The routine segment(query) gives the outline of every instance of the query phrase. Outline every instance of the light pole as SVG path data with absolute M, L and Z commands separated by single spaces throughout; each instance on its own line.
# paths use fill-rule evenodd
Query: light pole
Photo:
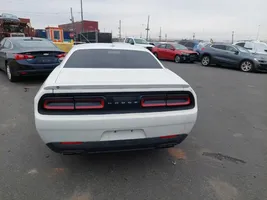
M 260 39 L 259 38 L 260 26 L 259 24 L 258 27 L 257 36 L 256 40 Z

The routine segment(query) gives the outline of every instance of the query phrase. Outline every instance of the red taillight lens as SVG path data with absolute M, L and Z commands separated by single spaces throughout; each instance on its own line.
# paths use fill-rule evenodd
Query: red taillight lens
M 68 99 L 61 98 L 63 99 L 50 98 L 52 99 L 48 99 L 44 100 L 43 108 L 47 110 L 74 110 L 74 100 L 70 98 Z
M 25 54 L 15 54 L 14 56 L 15 60 L 21 60 L 30 59 L 34 59 L 34 56 Z
M 80 145 L 84 142 L 60 142 L 60 144 L 67 145 Z
M 105 100 L 104 99 L 100 97 L 91 98 L 77 97 L 79 98 L 73 97 L 56 97 L 52 98 L 48 98 L 44 99 L 43 104 L 43 109 L 48 110 L 59 110 L 57 111 L 64 110 L 86 110 L 99 109 L 103 109 L 105 104 Z
M 185 106 L 190 105 L 191 101 L 189 96 L 187 95 L 174 95 L 172 96 L 168 96 L 167 99 L 167 106 Z
M 141 100 L 141 106 L 144 107 L 167 107 L 184 106 L 188 106 L 191 104 L 191 100 L 189 95 L 187 94 L 179 94 L 175 95 L 171 95 L 154 97 L 142 97 Z
M 201 48 L 201 51 L 204 51 L 205 49 L 206 48 Z
M 103 109 L 104 107 L 104 99 L 98 98 L 90 98 L 88 99 L 75 99 L 75 109 L 79 110 L 96 109 Z
M 64 53 L 62 54 L 57 55 L 57 58 L 63 58 L 67 55 Z
M 176 135 L 168 135 L 166 136 L 160 136 L 161 139 L 169 139 L 176 138 L 178 136 Z
M 142 97 L 141 102 L 141 106 L 144 107 L 162 107 L 166 106 L 166 104 L 165 97 Z

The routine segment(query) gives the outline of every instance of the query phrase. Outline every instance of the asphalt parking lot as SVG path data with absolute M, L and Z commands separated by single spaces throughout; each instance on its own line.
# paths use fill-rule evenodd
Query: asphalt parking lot
M 170 62 L 163 62 L 163 64 L 189 82 L 198 95 L 199 111 L 197 123 L 191 134 L 182 144 L 171 149 L 90 155 L 86 156 L 65 156 L 54 153 L 47 148 L 36 133 L 33 117 L 33 99 L 37 91 L 44 80 L 33 79 L 16 83 L 10 83 L 1 71 L 0 74 L 0 200 L 97 200 L 116 199 L 139 200 L 143 199 L 182 200 L 260 200 L 267 199 L 267 92 L 267 74 L 245 73 L 234 70 L 211 67 L 203 67 L 198 64 L 177 64 Z

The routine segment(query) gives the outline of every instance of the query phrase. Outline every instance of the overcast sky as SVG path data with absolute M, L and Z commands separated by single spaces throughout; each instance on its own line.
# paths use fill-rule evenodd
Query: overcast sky
M 158 38 L 160 27 L 162 27 L 162 38 L 167 33 L 168 38 L 191 38 L 194 32 L 197 38 L 206 39 L 214 38 L 212 40 L 231 40 L 232 31 L 235 31 L 235 39 L 256 39 L 259 25 L 260 25 L 259 38 L 263 40 L 267 40 L 267 0 L 164 0 L 136 0 L 132 1 L 128 0 L 83 0 L 84 10 L 84 19 L 98 21 L 100 30 L 108 32 L 112 31 L 113 36 L 118 35 L 118 28 L 119 20 L 122 20 L 122 36 L 136 36 L 145 35 L 145 25 L 147 22 L 147 16 L 150 15 L 150 34 L 151 38 Z M 25 17 L 30 18 L 34 28 L 44 28 L 48 26 L 54 26 L 70 22 L 70 7 L 74 8 L 73 9 L 75 21 L 81 20 L 80 11 L 80 0 L 0 0 L 0 13 L 4 12 L 14 14 L 20 17 Z

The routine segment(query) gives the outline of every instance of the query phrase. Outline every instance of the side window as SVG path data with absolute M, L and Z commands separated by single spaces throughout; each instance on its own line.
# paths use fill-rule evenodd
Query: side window
M 185 46 L 190 48 L 194 48 L 195 44 L 192 42 L 188 42 L 188 44 L 187 42 Z
M 169 50 L 173 49 L 172 45 L 168 44 L 166 44 L 166 49 L 170 49 Z
M 135 42 L 134 41 L 132 38 L 129 38 L 129 42 L 127 42 L 131 44 Z
M 211 47 L 216 49 L 225 50 L 226 50 L 226 49 L 225 45 L 212 45 Z
M 226 50 L 228 51 L 235 52 L 237 51 L 237 49 L 231 46 L 226 46 Z
M 251 50 L 253 49 L 253 43 L 249 42 L 246 42 L 244 46 L 246 49 Z
M 235 45 L 242 47 L 246 46 L 245 45 L 245 43 L 241 42 L 243 43 L 238 43 Z
M 9 49 L 11 49 L 12 45 L 10 41 L 6 40 L 5 45 L 4 43 L 4 48 Z
M 166 48 L 166 44 L 162 44 L 157 47 L 159 48 L 163 48 L 161 49 L 165 48 L 164 49 Z

